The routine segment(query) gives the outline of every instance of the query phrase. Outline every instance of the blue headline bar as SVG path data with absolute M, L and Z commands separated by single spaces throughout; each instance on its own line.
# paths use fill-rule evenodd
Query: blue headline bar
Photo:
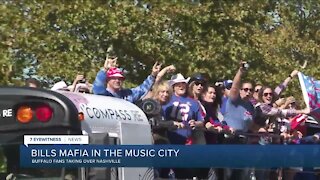
M 233 167 L 237 168 L 246 167 L 258 167 L 262 168 L 281 167 L 320 167 L 320 145 L 269 145 L 265 146 L 257 145 L 193 145 L 189 146 L 173 145 L 36 145 L 27 147 L 21 144 L 20 149 L 20 165 L 24 167 L 108 167 Z

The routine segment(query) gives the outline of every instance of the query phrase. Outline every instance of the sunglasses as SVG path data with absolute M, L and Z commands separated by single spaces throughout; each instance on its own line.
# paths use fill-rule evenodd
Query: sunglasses
M 259 92 L 260 90 L 261 89 L 256 89 L 255 92 Z
M 201 84 L 203 87 L 204 83 L 205 82 L 201 82 L 197 81 L 196 80 L 195 85 L 197 85 L 197 86 Z
M 243 91 L 248 92 L 248 91 L 252 92 L 254 90 L 250 88 L 242 88 Z
M 273 96 L 273 93 L 263 93 L 263 96 L 267 97 L 268 95 Z

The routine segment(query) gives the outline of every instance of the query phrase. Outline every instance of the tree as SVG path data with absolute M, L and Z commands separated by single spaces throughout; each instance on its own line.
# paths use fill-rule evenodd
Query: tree
M 153 63 L 157 60 L 169 65 L 173 63 L 182 74 L 190 75 L 194 72 L 199 72 L 207 73 L 211 80 L 226 79 L 232 78 L 239 64 L 239 58 L 250 62 L 250 71 L 245 79 L 274 86 L 281 82 L 294 69 L 299 68 L 307 60 L 306 74 L 319 77 L 319 73 L 316 64 L 319 57 L 318 49 L 320 40 L 318 3 L 312 2 L 275 0 L 267 1 L 188 1 L 173 2 L 165 1 L 104 1 L 84 2 L 79 0 L 56 3 L 40 1 L 6 1 L 1 5 L 1 16 L 6 17 L 0 27 L 2 43 L 0 48 L 1 58 L 1 63 L 13 70 L 9 74 L 7 70 L 1 71 L 1 84 L 17 83 L 13 79 L 23 77 L 23 71 L 29 70 L 30 75 L 35 74 L 48 80 L 59 77 L 71 82 L 77 72 L 85 73 L 92 82 L 97 71 L 102 65 L 108 48 L 113 45 L 114 53 L 119 57 L 121 66 L 127 70 L 129 82 L 135 84 L 140 83 L 149 74 Z M 288 92 L 296 94 L 299 90 L 295 81 L 296 90 Z

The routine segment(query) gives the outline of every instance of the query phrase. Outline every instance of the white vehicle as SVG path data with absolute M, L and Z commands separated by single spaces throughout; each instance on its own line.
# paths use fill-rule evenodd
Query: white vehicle
M 2 170 L 0 167 L 0 179 L 36 179 L 40 180 L 49 179 L 55 180 L 60 179 L 88 180 L 93 179 L 109 180 L 154 179 L 153 168 L 67 168 L 38 168 L 34 169 L 30 168 L 23 168 L 19 166 L 20 156 L 19 151 L 19 147 L 23 142 L 23 135 L 48 135 L 89 134 L 89 144 L 122 145 L 148 145 L 152 144 L 152 140 L 151 127 L 146 116 L 142 110 L 135 105 L 124 100 L 116 98 L 96 95 L 67 92 L 57 92 L 46 90 L 30 88 L 2 87 L 0 91 L 0 165 L 2 165 Z
M 146 116 L 142 110 L 135 105 L 122 99 L 112 97 L 78 93 L 66 92 L 60 92 L 73 102 L 76 106 L 79 112 L 84 114 L 84 119 L 81 124 L 83 134 L 88 134 L 90 139 L 90 143 L 94 144 L 133 145 L 148 145 L 152 144 L 152 137 L 150 124 Z M 153 172 L 152 168 L 111 168 L 109 172 L 102 170 L 108 168 L 92 168 L 88 171 L 90 176 L 91 172 L 102 179 L 110 178 L 115 180 L 120 179 L 124 180 L 129 179 L 153 179 Z M 84 175 L 85 178 L 88 175 Z

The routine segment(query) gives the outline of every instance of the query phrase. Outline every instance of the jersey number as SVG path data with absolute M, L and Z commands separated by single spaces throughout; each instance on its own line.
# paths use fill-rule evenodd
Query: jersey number
M 187 121 L 189 114 L 188 114 L 190 110 L 190 107 L 186 104 L 180 104 L 179 102 L 175 102 L 174 101 L 173 106 L 170 117 L 173 118 L 175 118 L 179 120 L 186 121 Z

